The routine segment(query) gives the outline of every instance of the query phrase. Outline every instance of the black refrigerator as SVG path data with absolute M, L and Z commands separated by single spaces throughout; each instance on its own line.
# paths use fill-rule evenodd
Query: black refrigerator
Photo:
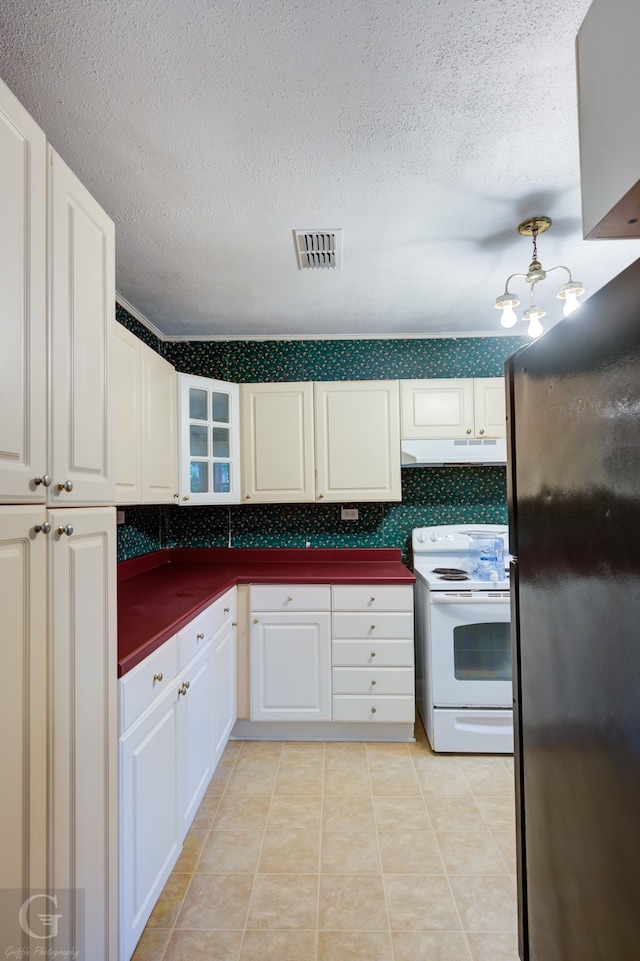
M 519 946 L 521 961 L 640 961 L 640 259 L 584 303 L 582 308 L 507 360 L 508 486 L 512 589 L 512 612 L 519 921 Z

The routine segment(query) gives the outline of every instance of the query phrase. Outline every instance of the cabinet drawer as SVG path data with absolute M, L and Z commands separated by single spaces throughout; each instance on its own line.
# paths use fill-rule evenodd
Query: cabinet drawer
M 178 671 L 178 639 L 176 634 L 128 673 L 119 681 L 120 735 L 124 733 L 155 699 L 161 696 L 173 682 Z
M 334 667 L 348 666 L 359 667 L 413 667 L 413 640 L 389 640 L 383 641 L 351 640 L 334 640 L 332 647 L 332 661 Z
M 215 601 L 182 629 L 178 633 L 179 668 L 182 669 L 203 647 L 213 635 L 217 633 L 224 623 L 231 618 L 236 619 L 237 608 L 235 588 L 223 595 Z
M 400 722 L 413 723 L 415 719 L 415 708 L 413 696 L 333 696 L 333 721 L 368 721 L 372 723 L 387 722 Z
M 414 695 L 414 673 L 412 667 L 384 668 L 337 667 L 332 670 L 333 681 L 332 688 L 334 695 Z
M 332 589 L 332 607 L 334 611 L 413 611 L 413 585 L 381 585 L 334 585 Z
M 290 584 L 286 585 L 264 584 L 266 585 L 250 585 L 250 606 L 252 611 L 329 611 L 331 607 L 331 585 Z
M 383 638 L 398 638 L 413 639 L 413 614 L 409 612 L 382 613 L 374 611 L 370 613 L 334 613 L 332 617 L 332 634 L 334 638 L 364 638 L 368 639 Z

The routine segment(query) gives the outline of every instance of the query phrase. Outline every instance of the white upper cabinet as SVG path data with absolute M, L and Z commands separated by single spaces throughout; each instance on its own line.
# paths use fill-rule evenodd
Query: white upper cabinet
M 407 440 L 506 437 L 505 391 L 504 378 L 426 379 L 401 381 L 401 425 L 402 438 Z
M 383 381 L 318 382 L 314 384 L 315 396 L 316 460 L 317 471 L 316 492 L 318 501 L 401 501 L 399 389 L 398 381 Z
M 241 494 L 240 476 L 239 385 L 191 375 L 179 374 L 179 501 L 181 505 L 239 503 Z
M 242 454 L 242 503 L 287 502 L 311 502 L 315 500 L 313 396 L 313 383 L 278 383 L 246 384 L 240 385 Z
M 142 342 L 121 324 L 117 323 L 115 337 L 115 459 L 116 481 L 116 503 L 121 504 L 131 503 L 138 504 L 142 502 L 142 483 L 141 472 L 142 468 L 141 447 L 142 430 L 141 415 L 141 354 Z
M 152 349 L 142 343 L 141 350 L 141 452 L 142 503 L 175 503 L 178 491 L 177 404 L 176 400 L 177 376 L 173 366 Z
M 49 472 L 52 482 L 48 490 L 48 502 L 54 506 L 71 506 L 115 503 L 115 482 L 112 405 L 115 308 L 115 253 L 113 223 L 59 156 L 49 147 L 49 208 L 50 329 L 50 401 Z
M 45 487 L 34 480 L 46 475 L 46 144 L 44 134 L 4 84 L 0 83 L 0 286 L 2 292 L 2 348 L 0 352 L 0 476 L 0 500 L 5 503 L 45 502 Z
M 577 35 L 578 102 L 583 229 L 585 238 L 640 238 L 640 127 L 636 121 L 638 90 L 640 86 L 640 59 L 637 53 L 637 38 L 640 32 L 640 4 L 635 0 L 593 0 Z

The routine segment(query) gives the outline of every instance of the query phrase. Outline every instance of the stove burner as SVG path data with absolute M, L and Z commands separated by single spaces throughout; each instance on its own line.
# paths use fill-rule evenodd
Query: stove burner
M 437 567 L 433 569 L 432 573 L 441 574 L 466 574 L 467 572 L 462 569 L 451 567 Z
M 438 579 L 448 581 L 465 581 L 470 579 L 467 574 L 463 573 L 446 573 L 439 575 Z

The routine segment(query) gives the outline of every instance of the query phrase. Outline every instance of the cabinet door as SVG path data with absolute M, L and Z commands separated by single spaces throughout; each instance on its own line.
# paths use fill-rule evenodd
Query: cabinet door
M 504 378 L 497 378 L 479 378 L 474 380 L 475 431 L 476 437 L 489 438 L 506 438 L 506 415 L 505 382 Z
M 47 466 L 46 437 L 46 149 L 45 136 L 5 85 L 0 82 L 0 220 L 2 227 L 0 238 L 0 288 L 2 292 L 2 347 L 0 351 L 0 475 L 0 502 L 45 502 L 44 486 L 34 484 L 34 478 L 46 476 Z
M 286 613 L 252 612 L 251 620 L 251 720 L 295 721 L 300 720 L 331 720 L 331 645 L 329 613 Z
M 46 515 L 43 507 L 0 507 L 0 609 L 2 613 L 2 640 L 0 660 L 4 689 L 0 704 L 0 767 L 5 785 L 2 795 L 0 825 L 0 888 L 32 890 L 46 886 L 46 815 L 47 775 L 46 711 L 47 693 L 46 664 L 46 534 L 34 532 L 34 526 L 44 524 Z
M 121 504 L 131 503 L 138 504 L 142 502 L 141 455 L 142 438 L 141 432 L 141 341 L 121 324 L 116 323 L 115 330 L 115 449 L 116 503 Z
M 177 492 L 177 460 L 178 456 L 176 432 L 177 417 L 175 369 L 154 350 L 141 342 L 142 422 L 141 430 L 142 440 L 142 499 L 144 503 L 175 503 Z
M 239 393 L 238 385 L 196 376 L 179 374 L 179 497 L 181 505 L 239 503 L 241 494 L 240 468 Z
M 115 588 L 116 558 L 115 508 L 89 508 L 81 510 L 54 510 L 47 513 L 53 529 L 49 535 L 49 581 L 51 624 L 50 649 L 50 748 L 50 874 L 52 887 L 84 892 L 84 931 L 86 956 L 99 961 L 112 961 L 117 952 L 117 837 L 118 833 L 116 600 Z M 71 927 L 65 932 L 71 945 L 77 942 L 75 910 L 61 922 Z
M 315 383 L 315 397 L 317 484 L 317 499 L 327 501 L 401 501 L 400 439 L 399 424 L 399 393 L 397 381 L 363 381 L 357 382 Z
M 212 646 L 213 665 L 212 669 L 213 691 L 213 725 L 214 735 L 213 756 L 215 768 L 223 752 L 237 718 L 237 623 L 229 620 L 213 638 Z
M 475 428 L 474 419 L 474 382 L 472 378 L 462 379 L 439 379 L 401 380 L 401 433 L 403 439 L 453 439 L 473 436 Z
M 49 446 L 52 483 L 47 497 L 52 506 L 113 504 L 115 499 L 115 478 L 113 432 L 113 366 L 115 323 L 114 226 L 112 222 L 57 154 L 49 147 L 50 285 L 50 392 L 51 406 Z
M 181 841 L 186 836 L 213 773 L 213 754 L 212 653 L 211 643 L 209 641 L 206 646 L 178 676 L 179 703 L 178 707 L 179 729 L 178 749 L 181 756 Z
M 315 498 L 314 457 L 313 383 L 241 384 L 242 501 L 255 503 L 276 502 L 313 502 Z
M 178 697 L 175 685 L 120 739 L 120 955 L 120 961 L 128 961 L 132 954 L 156 902 L 179 855 L 182 844 L 178 747 Z

